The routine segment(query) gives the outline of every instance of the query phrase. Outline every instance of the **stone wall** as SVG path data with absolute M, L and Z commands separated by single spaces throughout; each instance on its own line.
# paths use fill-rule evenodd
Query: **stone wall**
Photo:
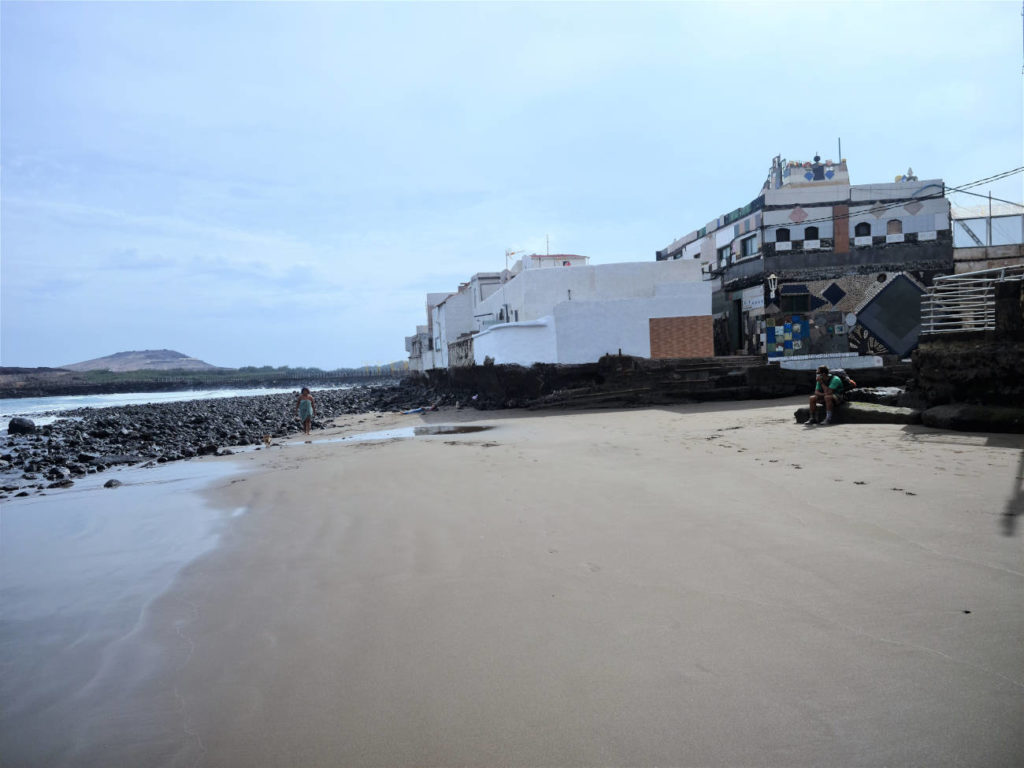
M 468 368 L 435 369 L 422 374 L 423 380 L 443 401 L 481 408 L 565 406 L 590 407 L 621 407 L 715 400 L 734 400 L 781 397 L 809 393 L 814 376 L 806 371 L 795 371 L 767 364 L 761 356 L 719 358 L 654 360 L 609 354 L 596 363 L 573 365 L 536 364 L 529 367 L 513 365 L 485 365 Z M 906 385 L 911 373 L 910 365 L 856 371 L 856 378 L 860 386 Z
M 1024 320 L 1022 282 L 999 283 L 996 293 L 996 330 L 991 332 L 950 334 L 926 338 L 912 356 L 914 371 L 914 391 L 930 406 L 952 403 L 970 403 L 1020 407 L 1024 401 Z

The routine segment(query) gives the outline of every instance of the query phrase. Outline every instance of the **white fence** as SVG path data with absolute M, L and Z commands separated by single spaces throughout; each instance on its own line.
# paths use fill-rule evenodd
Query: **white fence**
M 948 333 L 979 332 L 995 330 L 996 313 L 995 290 L 998 283 L 1024 280 L 1024 265 L 1010 266 L 936 278 L 922 297 L 922 336 Z

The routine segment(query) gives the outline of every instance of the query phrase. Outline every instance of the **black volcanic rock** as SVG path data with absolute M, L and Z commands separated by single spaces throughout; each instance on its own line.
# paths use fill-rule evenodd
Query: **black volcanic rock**
M 102 472 L 111 467 L 148 462 L 155 464 L 213 454 L 227 455 L 232 447 L 261 445 L 265 434 L 278 439 L 301 430 L 295 414 L 297 391 L 292 394 L 258 395 L 196 401 L 120 406 L 100 409 L 84 408 L 62 413 L 67 417 L 28 433 L 12 433 L 0 439 L 0 455 L 8 465 L 3 478 L 22 487 L 40 475 L 51 482 L 60 482 L 92 472 Z M 454 404 L 454 396 L 436 394 L 420 383 L 405 380 L 397 384 L 314 391 L 318 412 L 312 428 L 321 429 L 337 416 L 375 411 L 397 411 L 435 404 Z
M 11 434 L 30 434 L 36 432 L 36 424 L 30 419 L 22 417 L 15 417 L 10 420 L 7 431 Z

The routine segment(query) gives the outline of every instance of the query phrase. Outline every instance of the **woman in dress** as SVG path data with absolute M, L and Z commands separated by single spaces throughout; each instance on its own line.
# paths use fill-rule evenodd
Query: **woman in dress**
M 303 387 L 297 402 L 296 409 L 297 416 L 302 423 L 304 434 L 309 435 L 311 430 L 311 424 L 312 418 L 316 415 L 314 399 L 311 394 L 309 388 Z

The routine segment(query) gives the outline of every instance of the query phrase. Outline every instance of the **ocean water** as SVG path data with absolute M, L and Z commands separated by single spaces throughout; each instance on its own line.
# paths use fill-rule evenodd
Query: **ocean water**
M 295 387 L 281 388 L 196 390 L 172 392 L 130 393 L 0 399 L 0 432 L 6 432 L 8 423 L 12 417 L 19 416 L 31 418 L 39 427 L 59 419 L 61 412 L 87 407 L 94 408 L 153 403 L 161 403 L 294 393 L 299 389 Z M 342 385 L 320 389 L 349 389 L 354 385 Z

